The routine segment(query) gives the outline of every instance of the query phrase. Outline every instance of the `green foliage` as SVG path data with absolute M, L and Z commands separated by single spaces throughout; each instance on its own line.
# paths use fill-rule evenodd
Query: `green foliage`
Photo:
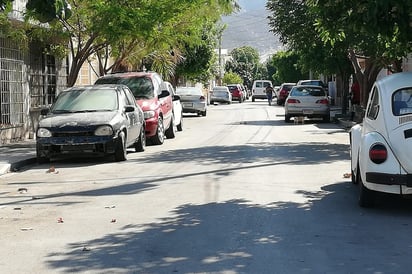
M 199 70 L 200 65 L 207 65 L 213 56 L 206 44 L 216 40 L 215 36 L 205 38 L 205 31 L 218 21 L 221 15 L 230 13 L 238 8 L 235 0 L 155 0 L 139 1 L 85 0 L 79 1 L 69 0 L 69 4 L 61 0 L 29 0 L 27 4 L 27 19 L 36 19 L 42 22 L 48 22 L 50 30 L 60 30 L 61 36 L 48 37 L 46 33 L 38 36 L 39 41 L 52 39 L 53 45 L 49 49 L 59 52 L 69 42 L 69 50 L 72 62 L 70 66 L 68 85 L 73 85 L 83 63 L 97 55 L 99 63 L 99 74 L 103 74 L 111 70 L 124 69 L 139 69 L 145 64 L 168 75 L 173 74 L 177 64 L 184 58 L 190 61 L 191 66 L 187 65 L 192 71 L 185 71 L 188 75 L 203 74 L 210 69 Z M 196 66 L 193 60 L 196 54 L 203 55 L 206 59 Z
M 258 74 L 262 72 L 263 66 L 259 62 L 259 52 L 255 49 L 249 46 L 244 46 L 237 48 L 233 49 L 231 53 L 232 59 L 225 64 L 225 71 L 230 72 L 238 74 L 243 80 L 243 84 L 249 87 L 252 85 L 254 79 L 259 78 Z
M 233 72 L 226 72 L 223 77 L 222 81 L 224 85 L 233 84 L 243 84 L 243 80 L 241 76 Z
M 298 64 L 299 60 L 299 56 L 296 52 L 290 51 L 281 51 L 272 56 L 268 63 L 273 67 L 276 68 L 276 73 L 272 76 L 274 83 L 280 84 L 286 82 L 296 82 L 301 79 L 308 78 L 301 71 Z
M 337 37 L 341 37 L 339 28 L 335 30 L 334 45 L 326 44 L 319 38 L 319 34 L 317 30 L 314 26 L 317 22 L 316 9 L 309 6 L 304 2 L 296 0 L 270 0 L 267 5 L 268 9 L 272 11 L 272 15 L 269 18 L 271 27 L 273 32 L 279 35 L 281 41 L 297 53 L 299 53 L 299 59 L 297 63 L 301 70 L 305 72 L 311 71 L 316 74 L 332 74 L 339 73 L 343 70 L 350 70 L 347 54 L 347 45 L 341 42 Z
M 28 0 L 26 4 L 26 11 L 29 16 L 38 20 L 42 23 L 47 23 L 60 18 L 64 19 L 68 19 L 72 14 L 70 6 L 66 0 Z

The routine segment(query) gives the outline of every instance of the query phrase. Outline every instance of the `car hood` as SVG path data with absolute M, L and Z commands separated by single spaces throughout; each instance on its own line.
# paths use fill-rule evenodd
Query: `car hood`
M 117 121 L 116 117 L 118 112 L 114 111 L 110 111 L 106 112 L 97 112 L 75 113 L 54 114 L 50 114 L 44 118 L 39 122 L 39 127 L 45 127 L 49 128 L 58 127 L 80 127 L 98 125 L 105 124 L 109 124 L 114 125 Z
M 159 101 L 155 98 L 151 98 L 153 99 L 139 99 L 136 101 L 143 111 L 146 111 L 153 110 L 157 109 L 159 105 Z

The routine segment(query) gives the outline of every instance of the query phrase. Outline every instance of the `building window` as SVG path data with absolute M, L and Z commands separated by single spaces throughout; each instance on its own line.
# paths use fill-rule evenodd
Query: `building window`
M 3 39 L 0 39 L 0 115 L 0 129 L 4 129 L 18 127 L 22 126 L 24 123 L 24 104 L 23 77 L 23 72 L 24 64 L 21 52 L 17 49 L 13 49 L 9 43 Z
M 37 55 L 33 54 L 31 60 L 31 66 L 30 85 L 31 107 L 42 107 L 47 106 L 53 103 L 56 97 L 57 77 L 56 62 L 54 56 L 46 54 Z

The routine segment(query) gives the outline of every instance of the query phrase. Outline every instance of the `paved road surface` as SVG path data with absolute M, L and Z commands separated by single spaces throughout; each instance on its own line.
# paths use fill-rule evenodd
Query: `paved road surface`
M 350 171 L 347 132 L 335 125 L 308 121 L 303 125 L 287 124 L 283 122 L 283 107 L 269 106 L 263 101 L 211 106 L 206 117 L 185 116 L 183 132 L 178 132 L 175 140 L 167 140 L 163 146 L 149 146 L 144 153 L 129 152 L 127 162 L 115 163 L 107 159 L 81 159 L 58 161 L 48 165 L 35 165 L 27 170 L 0 176 L 0 268 L 2 273 L 300 273 L 408 273 L 412 267 L 410 231 L 412 207 L 410 201 L 384 197 L 376 209 L 364 210 L 356 205 L 357 190 L 344 175 Z

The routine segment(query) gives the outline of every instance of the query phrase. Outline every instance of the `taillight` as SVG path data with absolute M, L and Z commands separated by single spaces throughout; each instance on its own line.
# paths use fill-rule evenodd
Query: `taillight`
M 317 100 L 316 103 L 321 104 L 327 104 L 325 105 L 329 104 L 329 101 L 326 99 L 320 99 L 322 100 Z
M 290 103 L 288 104 L 293 103 L 300 103 L 300 101 L 296 99 L 290 98 L 288 100 L 287 98 L 287 103 Z
M 369 156 L 372 162 L 376 164 L 380 164 L 386 161 L 387 157 L 387 151 L 386 147 L 382 144 L 375 144 L 370 148 L 369 152 Z
M 200 96 L 199 100 L 200 98 L 200 101 L 205 101 L 205 97 L 204 96 Z

